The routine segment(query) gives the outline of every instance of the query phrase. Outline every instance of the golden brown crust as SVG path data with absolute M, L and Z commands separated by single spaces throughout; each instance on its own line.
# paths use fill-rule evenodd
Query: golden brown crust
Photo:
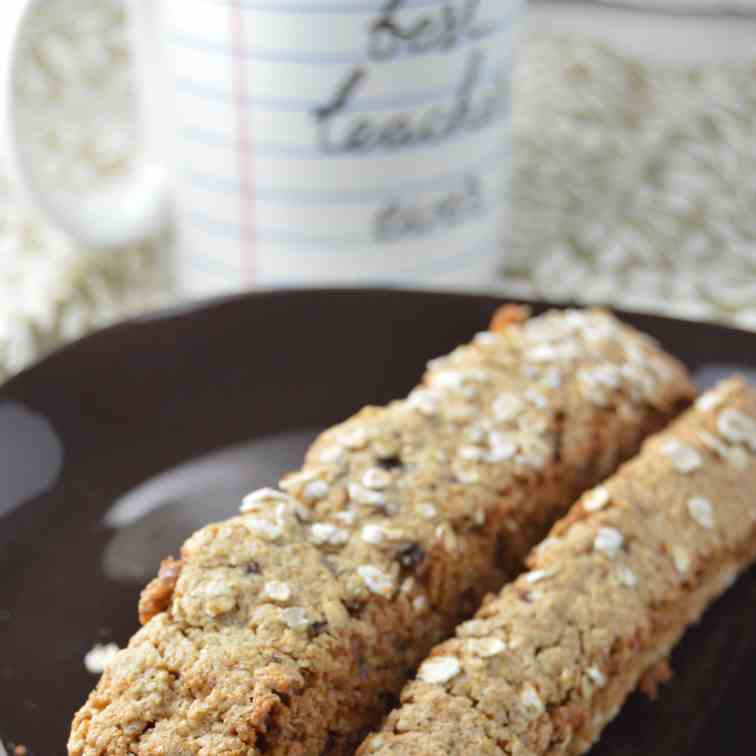
M 646 695 L 649 699 L 653 700 L 657 699 L 659 687 L 673 678 L 673 674 L 668 659 L 665 658 L 658 661 L 643 673 L 638 683 L 638 689 Z
M 478 334 L 473 343 L 431 363 L 422 385 L 406 399 L 382 408 L 367 408 L 343 424 L 324 433 L 308 452 L 304 467 L 280 482 L 285 492 L 260 491 L 245 499 L 242 516 L 203 528 L 184 543 L 177 582 L 173 562 L 146 593 L 142 614 L 149 620 L 111 664 L 73 724 L 69 747 L 71 756 L 283 754 L 348 754 L 365 728 L 378 723 L 421 658 L 463 618 L 471 615 L 485 593 L 499 588 L 577 494 L 609 472 L 693 396 L 684 368 L 645 338 L 605 314 L 572 311 L 509 325 L 503 332 Z
M 666 656 L 689 624 L 696 622 L 704 610 L 756 556 L 756 390 L 734 379 L 699 399 L 695 408 L 644 446 L 643 452 L 602 485 L 585 494 L 528 559 L 529 570 L 478 611 L 476 618 L 457 627 L 456 637 L 437 646 L 402 693 L 402 705 L 390 714 L 382 730 L 362 743 L 358 756 L 418 756 L 450 753 L 456 748 L 453 728 L 439 727 L 466 712 L 466 738 L 476 738 L 472 752 L 535 756 L 577 755 L 586 752 L 637 684 L 652 697 L 670 674 Z
M 174 589 L 181 572 L 182 562 L 169 557 L 162 561 L 157 577 L 150 582 L 141 593 L 139 604 L 139 619 L 141 624 L 145 624 L 154 616 L 166 610 L 170 604 Z
M 522 305 L 510 304 L 499 307 L 495 312 L 491 321 L 490 330 L 495 333 L 502 332 L 513 325 L 519 325 L 527 321 L 530 316 L 530 308 Z

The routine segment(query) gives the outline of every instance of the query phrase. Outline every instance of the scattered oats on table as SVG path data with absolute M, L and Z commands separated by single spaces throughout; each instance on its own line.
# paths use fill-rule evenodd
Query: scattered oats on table
M 101 674 L 113 659 L 119 650 L 118 644 L 112 643 L 105 644 L 95 643 L 92 648 L 88 651 L 84 658 L 84 664 L 87 670 L 93 674 Z

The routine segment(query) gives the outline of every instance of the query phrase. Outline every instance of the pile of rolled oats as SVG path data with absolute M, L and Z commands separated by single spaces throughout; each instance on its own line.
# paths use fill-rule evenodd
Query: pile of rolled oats
M 17 94 L 21 118 L 35 152 L 35 161 L 41 180 L 80 192 L 96 189 L 101 178 L 113 175 L 125 169 L 134 144 L 131 86 L 127 63 L 128 55 L 122 6 L 113 0 L 50 0 L 33 16 L 23 44 Z M 157 257 L 161 239 L 110 252 L 83 248 L 51 226 L 24 203 L 0 166 L 0 381 L 58 345 L 129 314 L 142 312 L 163 300 L 164 285 Z
M 756 62 L 681 69 L 653 67 L 622 57 L 595 43 L 573 37 L 558 38 L 532 34 L 522 47 L 514 77 L 514 153 L 512 232 L 504 244 L 502 278 L 496 289 L 505 294 L 603 303 L 756 327 L 756 93 Z M 24 119 L 36 148 L 38 169 L 47 180 L 86 192 L 102 178 L 123 171 L 134 149 L 133 91 L 128 71 L 128 51 L 122 5 L 118 0 L 50 0 L 38 13 L 26 45 L 18 90 Z M 112 253 L 81 249 L 25 207 L 0 170 L 0 381 L 52 347 L 128 314 L 142 311 L 169 297 L 158 263 L 162 239 Z
M 530 36 L 524 43 L 514 81 L 513 220 L 505 271 L 507 289 L 517 295 L 615 304 L 630 309 L 655 311 L 697 319 L 718 319 L 756 328 L 756 139 L 756 58 L 746 62 L 718 63 L 700 67 L 644 64 L 589 41 L 571 37 Z

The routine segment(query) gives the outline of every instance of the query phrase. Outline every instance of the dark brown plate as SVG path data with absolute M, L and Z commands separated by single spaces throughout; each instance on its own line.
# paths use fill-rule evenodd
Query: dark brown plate
M 380 404 L 405 393 L 417 379 L 427 359 L 446 352 L 485 326 L 498 300 L 487 297 L 374 290 L 273 292 L 205 303 L 121 324 L 64 348 L 0 388 L 0 737 L 7 746 L 20 741 L 39 756 L 64 753 L 70 718 L 97 680 L 83 666 L 83 657 L 94 642 L 113 640 L 123 645 L 137 626 L 135 606 L 141 586 L 154 574 L 160 558 L 175 551 L 187 534 L 207 522 L 236 512 L 241 494 L 258 486 L 274 484 L 282 472 L 297 466 L 313 433 L 369 403 Z M 635 695 L 593 752 L 605 756 L 701 756 L 713 754 L 752 756 L 756 747 L 756 572 L 750 572 L 725 596 L 688 635 L 672 659 L 676 677 L 654 705 Z M 650 333 L 687 362 L 704 386 L 735 370 L 756 375 L 756 336 L 742 331 L 648 316 L 626 315 L 624 319 Z

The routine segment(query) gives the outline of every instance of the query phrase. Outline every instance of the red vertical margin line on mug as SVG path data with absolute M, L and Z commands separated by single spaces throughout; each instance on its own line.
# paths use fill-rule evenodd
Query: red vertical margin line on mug
M 232 49 L 232 69 L 237 128 L 237 150 L 240 187 L 241 264 L 245 284 L 249 286 L 255 284 L 256 273 L 255 246 L 255 205 L 254 164 L 250 130 L 251 122 L 248 105 L 248 85 L 244 51 L 244 9 L 241 0 L 232 0 L 229 4 L 229 14 Z

